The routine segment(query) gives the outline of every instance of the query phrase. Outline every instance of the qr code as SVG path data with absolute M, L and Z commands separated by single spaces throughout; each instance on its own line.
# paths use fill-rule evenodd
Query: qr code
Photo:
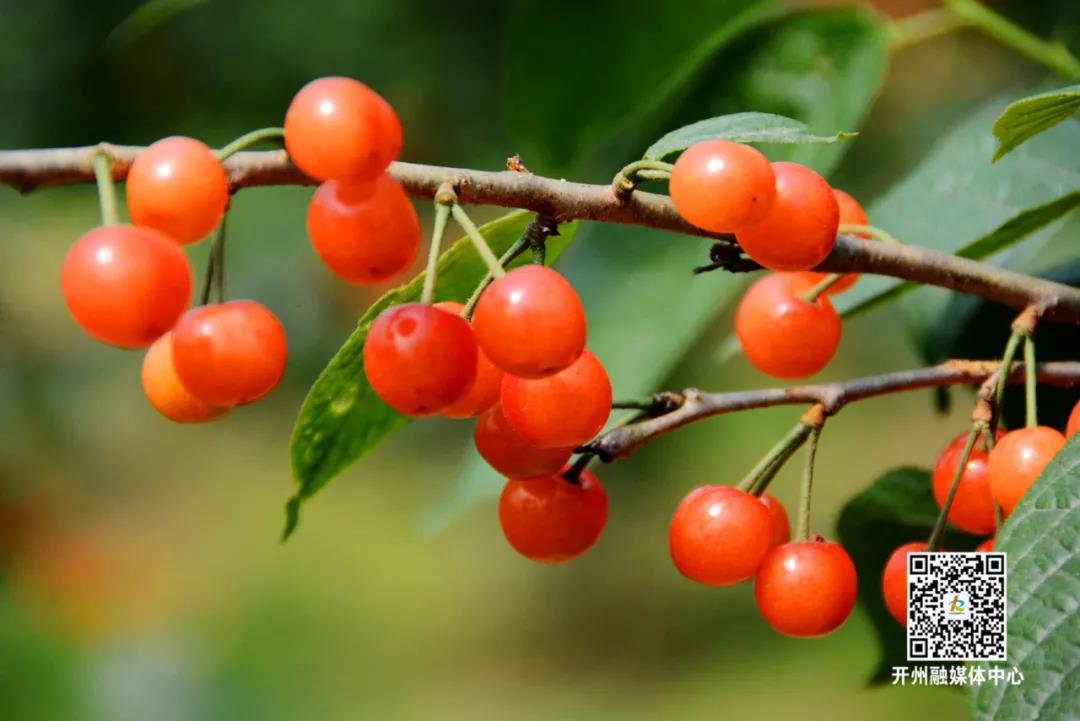
M 923 552 L 908 554 L 908 589 L 907 660 L 912 661 L 983 661 L 1006 660 L 1006 553 L 979 553 Z

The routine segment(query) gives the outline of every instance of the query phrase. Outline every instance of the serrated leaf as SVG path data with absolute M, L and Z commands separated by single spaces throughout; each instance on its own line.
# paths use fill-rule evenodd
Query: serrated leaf
M 998 535 L 994 548 L 1007 554 L 1007 667 L 1015 666 L 1025 675 L 1022 684 L 985 684 L 968 688 L 973 718 L 983 721 L 991 719 L 1074 719 L 1080 702 L 1080 550 L 1080 433 L 1061 450 L 1014 510 Z
M 886 472 L 863 491 L 849 500 L 842 510 L 837 524 L 838 540 L 850 554 L 856 567 L 858 578 L 858 602 L 870 618 L 881 646 L 880 660 L 869 681 L 877 685 L 889 680 L 893 665 L 906 665 L 906 641 L 904 628 L 898 624 L 885 607 L 881 591 L 881 577 L 887 558 L 903 543 L 928 539 L 939 511 L 932 494 L 930 472 L 923 469 L 903 467 Z M 976 537 L 953 531 L 947 531 L 943 544 L 947 550 L 971 550 L 980 541 Z
M 709 118 L 679 128 L 664 135 L 646 150 L 643 157 L 652 160 L 662 160 L 667 157 L 681 152 L 699 142 L 716 139 L 742 143 L 814 144 L 827 144 L 854 137 L 859 133 L 839 131 L 831 135 L 813 134 L 805 123 L 780 115 L 758 112 L 743 112 Z
M 992 162 L 996 162 L 1002 157 L 1032 137 L 1058 124 L 1074 115 L 1080 108 L 1080 84 L 1028 97 L 1009 104 L 993 124 L 993 132 L 999 143 Z
M 300 410 L 290 445 L 290 457 L 294 478 L 299 486 L 295 494 L 286 504 L 286 525 L 283 535 L 286 539 L 296 528 L 301 504 L 349 465 L 356 461 L 392 432 L 410 421 L 378 398 L 367 382 L 363 369 L 362 350 L 370 325 L 381 312 L 391 306 L 420 300 L 424 276 L 423 272 L 407 284 L 385 294 L 367 310 L 352 333 L 313 384 Z M 435 300 L 465 301 L 486 273 L 486 267 L 467 238 L 462 238 L 449 247 L 439 259 Z M 518 238 L 534 214 L 516 211 L 479 228 L 495 253 L 502 254 Z M 568 223 L 560 226 L 560 235 L 548 239 L 547 262 L 553 262 L 574 236 L 578 224 Z M 527 253 L 513 265 L 529 262 Z

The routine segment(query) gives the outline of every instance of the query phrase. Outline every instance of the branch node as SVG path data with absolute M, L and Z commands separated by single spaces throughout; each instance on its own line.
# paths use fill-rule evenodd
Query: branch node
M 434 198 L 434 202 L 439 205 L 451 206 L 457 204 L 458 200 L 458 196 L 453 183 L 448 180 L 441 183 L 437 189 Z
M 800 423 L 810 428 L 816 428 L 820 429 L 824 425 L 827 414 L 825 405 L 819 402 L 812 405 L 804 412 L 800 419 Z
M 1034 333 L 1038 319 L 1044 309 L 1040 303 L 1034 303 L 1025 307 L 1012 323 L 1011 327 L 1013 331 L 1029 335 Z

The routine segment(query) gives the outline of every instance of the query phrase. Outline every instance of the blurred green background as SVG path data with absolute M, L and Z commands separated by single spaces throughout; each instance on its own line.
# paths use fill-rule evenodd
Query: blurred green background
M 859 610 L 836 634 L 813 642 L 781 638 L 756 617 L 750 586 L 716 591 L 684 581 L 668 561 L 665 527 L 678 500 L 696 484 L 736 481 L 797 417 L 793 408 L 720 417 L 664 438 L 624 462 L 599 470 L 611 498 L 611 521 L 596 549 L 564 568 L 534 565 L 516 556 L 502 539 L 491 498 L 486 479 L 461 491 L 459 468 L 470 468 L 470 423 L 436 420 L 410 425 L 309 502 L 297 536 L 280 546 L 283 502 L 292 491 L 287 452 L 290 430 L 305 390 L 379 290 L 348 288 L 320 265 L 304 235 L 305 188 L 251 189 L 237 195 L 230 224 L 228 293 L 261 300 L 281 317 L 290 335 L 287 379 L 269 399 L 204 427 L 175 427 L 156 415 L 141 395 L 139 355 L 102 347 L 78 332 L 59 298 L 58 271 L 67 246 L 98 219 L 92 186 L 46 189 L 24 196 L 0 187 L 0 711 L 9 719 L 384 719 L 715 718 L 888 719 L 965 717 L 963 694 L 948 689 L 865 688 L 877 654 L 869 625 Z M 534 171 L 603 181 L 677 119 L 656 113 L 567 157 L 544 142 L 576 128 L 577 110 L 625 112 L 603 89 L 627 66 L 648 76 L 651 46 L 679 45 L 652 16 L 663 3 L 547 3 L 555 29 L 528 23 L 539 3 L 308 0 L 157 2 L 158 15 L 130 16 L 138 2 L 0 1 L 0 148 L 48 147 L 109 141 L 138 144 L 181 132 L 218 146 L 251 128 L 279 124 L 293 92 L 314 76 L 343 73 L 366 81 L 393 102 L 406 128 L 405 160 L 496 169 L 517 150 Z M 583 290 L 595 337 L 625 339 L 597 350 L 611 369 L 616 396 L 639 394 L 648 374 L 630 375 L 637 353 L 667 347 L 664 362 L 649 365 L 648 388 L 735 389 L 771 385 L 740 358 L 718 364 L 715 351 L 730 327 L 730 302 L 745 279 L 688 275 L 689 264 L 706 258 L 707 244 L 684 239 L 685 261 L 652 265 L 651 278 L 606 274 L 587 244 L 628 239 L 618 258 L 629 269 L 646 267 L 656 242 L 616 227 L 581 237 L 559 265 Z M 891 54 L 882 81 L 835 89 L 835 98 L 873 100 L 857 140 L 820 163 L 840 161 L 830 178 L 868 204 L 921 160 L 932 143 L 980 100 L 1043 79 L 1045 72 L 975 33 L 962 31 Z M 814 525 L 828 535 L 842 502 L 881 472 L 900 464 L 927 465 L 964 422 L 966 402 L 950 414 L 937 413 L 930 393 L 858 403 L 828 423 L 819 457 Z M 776 110 L 770 67 L 730 79 L 763 42 L 782 60 L 810 51 L 799 36 L 767 25 L 699 72 L 693 90 L 679 94 L 679 122 L 735 109 Z M 920 364 L 896 308 L 852 320 L 825 380 Z M 590 47 L 572 18 L 580 12 L 655 35 L 613 56 Z M 1041 34 L 1076 25 L 1075 2 L 996 4 L 1007 15 Z M 544 74 L 555 58 L 591 56 L 594 63 L 550 84 L 576 84 L 575 103 L 535 109 L 528 98 L 551 96 Z M 649 308 L 660 306 L 678 341 L 636 323 L 636 312 L 604 303 L 617 286 L 633 283 Z M 678 8 L 707 30 L 718 2 L 694 1 Z M 919 0 L 878 2 L 885 15 L 905 15 L 933 5 Z M 796 501 L 795 473 L 789 468 L 773 486 L 790 509 Z M 696 305 L 709 284 L 725 284 L 721 299 Z M 856 129 L 861 109 L 836 124 L 820 130 Z M 811 104 L 820 88 L 800 83 Z M 197 269 L 207 249 L 190 249 Z

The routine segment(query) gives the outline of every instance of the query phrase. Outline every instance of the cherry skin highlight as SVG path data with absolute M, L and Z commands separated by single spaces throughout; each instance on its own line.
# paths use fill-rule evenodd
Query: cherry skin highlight
M 320 181 L 338 179 L 373 180 L 386 170 L 390 163 L 397 158 L 402 146 L 402 131 L 400 122 L 390 105 L 380 96 L 364 84 L 350 78 L 338 77 L 325 77 L 311 81 L 300 90 L 291 102 L 284 121 L 285 145 L 291 160 L 306 174 Z
M 183 384 L 178 377 L 173 359 L 172 334 L 166 333 L 155 341 L 148 349 L 141 367 L 141 381 L 144 392 L 151 405 L 162 415 L 170 420 L 180 423 L 196 423 L 214 420 L 228 411 L 228 407 L 218 406 L 206 402 L 193 395 Z
M 841 324 L 839 316 L 826 296 L 821 294 L 812 304 L 799 296 L 808 289 L 805 281 L 792 274 L 779 273 L 769 275 L 754 283 L 742 298 L 735 315 L 735 332 L 748 359 L 759 370 L 774 377 L 791 379 L 810 376 L 824 368 L 835 354 L 841 336 Z
M 566 368 L 580 356 L 586 342 L 586 319 L 579 297 L 571 285 L 557 272 L 539 265 L 527 265 L 513 270 L 495 281 L 484 291 L 476 305 L 472 320 L 477 342 L 494 364 L 506 372 L 522 378 L 537 378 L 550 375 Z
M 776 198 L 762 219 L 756 223 L 736 231 L 736 239 L 743 250 L 754 260 L 769 269 L 784 271 L 810 270 L 826 258 L 834 245 L 839 221 L 839 207 L 831 188 L 823 178 L 808 168 L 794 163 L 778 162 L 772 164 L 776 180 Z
M 669 192 L 677 211 L 688 222 L 700 228 L 714 232 L 734 232 L 763 218 L 776 196 L 776 181 L 771 164 L 761 152 L 749 146 L 723 140 L 709 140 L 695 144 L 681 154 L 674 165 L 669 182 Z
M 442 415 L 452 418 L 467 418 L 481 415 L 499 401 L 503 372 L 494 365 L 482 350 L 478 349 L 476 378 L 464 395 L 441 411 Z M 457 302 L 446 301 L 433 304 L 438 309 L 461 316 L 464 310 L 464 305 Z M 562 463 L 549 470 L 558 470 Z
M 770 494 L 764 493 L 759 497 L 759 501 L 765 506 L 769 513 L 773 532 L 773 547 L 778 546 L 788 543 L 790 539 L 790 523 L 788 515 L 784 507 L 778 499 Z
M 128 225 L 110 225 L 93 229 L 77 240 L 65 256 L 60 279 L 63 296 L 70 314 L 85 332 L 99 341 L 124 348 L 145 347 L 170 329 L 176 322 L 189 302 L 191 291 L 191 275 L 186 256 L 172 239 L 156 230 Z
M 533 445 L 520 435 L 507 421 L 500 405 L 496 405 L 480 416 L 474 429 L 474 439 L 475 445 L 482 458 L 497 472 L 510 478 L 528 478 L 555 473 L 565 466 L 572 453 L 574 447 L 556 448 L 543 448 Z
M 368 285 L 386 282 L 406 270 L 416 257 L 420 242 L 420 225 L 414 209 L 402 187 L 388 175 L 384 173 L 372 181 L 325 181 L 315 192 L 309 204 L 307 214 L 307 231 L 314 248 L 325 265 L 348 282 Z
M 459 315 L 424 304 L 402 304 L 385 309 L 371 325 L 363 349 L 365 373 L 373 389 L 380 398 L 400 413 L 416 417 L 436 414 L 464 396 L 475 381 L 478 361 L 477 347 L 468 323 Z
M 839 212 L 839 225 L 868 225 L 869 221 L 861 205 L 849 194 L 841 190 L 833 188 L 833 192 L 838 204 Z M 860 277 L 858 273 L 846 273 L 825 291 L 826 295 L 834 296 L 852 287 Z M 803 271 L 805 278 L 813 285 L 824 280 L 829 274 L 810 271 Z M 857 237 L 869 239 L 869 237 L 860 233 Z
M 195 396 L 210 404 L 229 406 L 250 403 L 266 395 L 275 388 L 284 373 L 287 356 L 287 343 L 284 329 L 275 315 L 262 305 L 250 300 L 237 300 L 219 304 L 197 307 L 187 312 L 172 331 L 174 364 L 180 381 Z
M 743 491 L 728 486 L 710 485 L 700 487 L 690 492 L 677 507 L 669 529 L 669 549 L 676 568 L 687 578 L 706 585 L 725 586 L 750 578 L 772 546 L 775 537 L 772 518 L 769 510 L 759 499 Z
M 856 570 L 848 553 L 837 543 L 816 540 L 784 544 L 771 550 L 761 563 L 755 579 L 755 597 L 759 611 L 768 624 L 781 633 L 795 637 L 813 637 L 828 634 L 843 624 L 850 614 L 855 604 L 857 588 Z
M 554 374 L 541 378 L 522 378 L 508 374 L 504 376 L 501 389 L 501 401 L 503 412 L 514 429 L 528 442 L 544 448 L 576 447 L 593 438 L 602 428 L 610 413 L 612 400 L 612 388 L 606 372 L 599 360 L 586 349 L 570 366 Z
M 988 469 L 991 492 L 1004 514 L 1010 513 L 1049 463 L 1065 444 L 1065 437 L 1055 429 L 1044 426 L 1037 426 L 1012 431 L 1004 435 L 989 454 Z
M 961 530 L 978 535 L 985 535 L 993 532 L 996 524 L 988 470 L 988 454 L 979 439 L 972 450 L 962 475 L 948 515 L 948 521 Z M 932 475 L 932 490 L 939 509 L 943 507 L 965 446 L 968 434 L 964 432 L 958 435 L 940 455 L 935 464 Z
M 196 242 L 208 234 L 221 222 L 229 202 L 229 189 L 224 169 L 210 148 L 200 141 L 188 137 L 172 136 L 155 142 L 136 158 L 129 171 L 126 181 L 127 206 L 134 225 L 150 227 L 163 232 L 182 244 Z
M 902 626 L 906 626 L 908 617 L 907 598 L 908 555 L 913 552 L 922 552 L 926 550 L 926 543 L 913 542 L 902 545 L 891 554 L 885 565 L 882 576 L 882 589 L 883 597 L 887 610 Z
M 595 544 L 605 525 L 608 514 L 608 502 L 606 494 L 595 474 L 584 469 L 579 476 L 579 484 L 572 483 L 557 473 L 526 479 L 510 479 L 504 488 L 499 501 L 499 521 L 506 539 L 517 552 L 529 559 L 544 563 L 563 563 L 579 556 Z

